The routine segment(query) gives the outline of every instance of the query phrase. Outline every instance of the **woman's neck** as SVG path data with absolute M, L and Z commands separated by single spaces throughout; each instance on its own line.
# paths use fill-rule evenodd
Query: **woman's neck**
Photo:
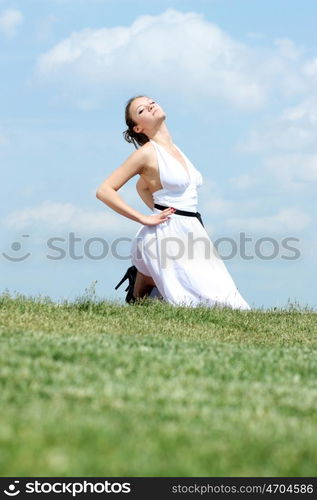
M 173 143 L 172 137 L 168 130 L 167 126 L 163 122 L 160 127 L 154 134 L 151 138 L 152 139 L 156 142 L 157 142 L 163 146 L 170 147 L 172 148 L 174 144 Z

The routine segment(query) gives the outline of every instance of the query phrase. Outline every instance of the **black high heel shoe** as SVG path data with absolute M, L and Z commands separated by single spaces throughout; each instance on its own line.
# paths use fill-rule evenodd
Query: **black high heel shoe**
M 136 278 L 137 270 L 137 269 L 134 265 L 130 267 L 129 267 L 126 272 L 122 279 L 120 281 L 116 286 L 115 289 L 118 289 L 125 280 L 128 279 L 129 283 L 126 289 L 124 290 L 128 292 L 126 296 L 125 300 L 127 303 L 131 303 L 135 302 L 136 299 L 133 294 L 134 286 Z

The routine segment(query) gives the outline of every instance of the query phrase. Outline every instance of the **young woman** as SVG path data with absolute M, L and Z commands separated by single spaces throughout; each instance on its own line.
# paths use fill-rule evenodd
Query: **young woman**
M 228 307 L 247 310 L 251 309 L 238 290 L 203 226 L 202 220 L 197 208 L 197 189 L 203 182 L 202 175 L 174 143 L 165 122 L 166 114 L 163 108 L 151 98 L 142 95 L 133 97 L 126 103 L 125 118 L 128 127 L 123 136 L 127 142 L 133 143 L 136 149 L 98 188 L 96 194 L 97 198 L 122 215 L 140 223 L 141 227 L 137 232 L 131 246 L 132 265 L 115 288 L 118 288 L 125 279 L 129 279 L 128 293 L 126 299 L 129 303 L 145 296 L 156 296 L 172 304 L 196 307 L 200 305 Z M 136 188 L 143 200 L 154 213 L 145 215 L 132 208 L 119 196 L 118 191 L 126 182 L 137 174 L 140 176 Z

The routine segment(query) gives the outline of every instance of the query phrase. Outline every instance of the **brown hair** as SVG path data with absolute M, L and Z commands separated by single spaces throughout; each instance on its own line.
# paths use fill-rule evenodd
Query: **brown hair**
M 128 143 L 133 143 L 136 149 L 138 149 L 137 145 L 142 146 L 147 142 L 149 142 L 149 139 L 146 134 L 142 133 L 136 133 L 133 129 L 134 126 L 137 125 L 132 119 L 130 115 L 130 108 L 131 104 L 135 99 L 140 97 L 144 97 L 144 95 L 139 95 L 131 98 L 127 101 L 125 109 L 125 122 L 128 127 L 123 133 L 124 138 Z

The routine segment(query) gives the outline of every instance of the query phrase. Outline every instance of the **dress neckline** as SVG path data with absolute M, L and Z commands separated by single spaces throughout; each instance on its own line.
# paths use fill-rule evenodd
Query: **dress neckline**
M 149 140 L 152 142 L 153 142 L 163 149 L 166 153 L 170 155 L 171 157 L 172 158 L 181 165 L 187 176 L 190 182 L 191 178 L 189 164 L 186 157 L 185 156 L 175 143 L 174 145 L 178 150 L 185 161 L 185 166 L 176 158 L 163 146 L 158 143 L 152 139 Z

